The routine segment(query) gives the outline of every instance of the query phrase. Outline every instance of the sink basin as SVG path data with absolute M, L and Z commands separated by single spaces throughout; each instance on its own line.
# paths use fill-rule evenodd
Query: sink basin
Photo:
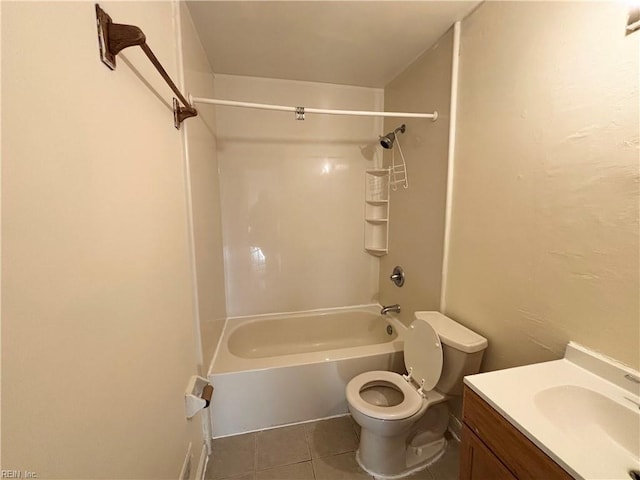
M 623 449 L 630 454 L 636 456 L 640 455 L 640 409 L 629 401 L 630 407 L 621 404 L 593 390 L 579 386 L 571 385 L 562 385 L 544 389 L 534 395 L 534 404 L 547 420 L 551 422 L 561 434 L 568 436 L 573 440 L 585 443 L 584 447 L 597 453 L 604 448 L 611 448 L 611 443 Z
M 640 471 L 640 382 L 640 373 L 603 356 L 571 342 L 567 347 L 564 359 L 468 376 L 463 381 L 508 421 L 575 479 L 629 480 L 631 471 Z

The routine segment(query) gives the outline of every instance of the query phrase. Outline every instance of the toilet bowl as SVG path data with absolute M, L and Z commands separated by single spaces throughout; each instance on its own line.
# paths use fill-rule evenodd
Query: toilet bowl
M 448 412 L 447 401 L 452 395 L 461 394 L 463 376 L 478 372 L 483 353 L 487 345 L 486 339 L 438 312 L 416 312 L 414 321 L 405 333 L 404 344 L 405 365 L 408 373 L 404 375 L 386 371 L 376 371 L 366 372 L 353 378 L 346 387 L 346 397 L 352 417 L 361 427 L 360 443 L 356 456 L 358 462 L 365 471 L 379 478 L 399 478 L 425 468 L 442 456 L 446 448 L 445 432 L 448 424 Z

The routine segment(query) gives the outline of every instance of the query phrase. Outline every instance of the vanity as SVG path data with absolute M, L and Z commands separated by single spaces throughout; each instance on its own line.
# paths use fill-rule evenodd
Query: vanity
M 633 472 L 640 472 L 640 385 L 638 372 L 574 343 L 569 343 L 564 359 L 465 377 L 460 474 L 460 480 L 525 480 L 616 479 L 625 480 L 633 477 Z
M 573 478 L 549 456 L 512 425 L 469 387 L 465 387 L 464 394 L 463 426 L 461 448 L 461 480 L 511 480 L 516 479 L 525 480 L 569 480 Z

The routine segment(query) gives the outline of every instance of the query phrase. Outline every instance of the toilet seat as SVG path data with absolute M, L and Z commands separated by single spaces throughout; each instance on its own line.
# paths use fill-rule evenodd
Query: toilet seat
M 408 418 L 418 412 L 423 405 L 427 396 L 427 392 L 432 390 L 438 382 L 442 371 L 443 357 L 442 348 L 439 337 L 428 322 L 423 319 L 416 319 L 410 326 L 405 339 L 404 357 L 408 375 L 404 376 L 388 371 L 371 371 L 358 375 L 349 382 L 346 388 L 346 395 L 348 403 L 366 416 L 382 420 L 396 420 Z M 372 404 L 362 398 L 361 393 L 366 384 L 386 384 L 402 393 L 403 399 L 398 405 L 390 406 L 380 406 Z
M 413 415 L 419 411 L 423 404 L 423 398 L 410 383 L 405 380 L 402 376 L 394 372 L 384 371 L 370 371 L 359 375 L 352 379 L 348 384 L 346 390 L 346 395 L 348 403 L 356 408 L 363 414 L 370 417 L 385 420 L 395 420 L 407 418 Z M 361 397 L 360 393 L 365 386 L 371 383 L 386 383 L 391 387 L 396 389 L 402 393 L 404 398 L 398 405 L 390 406 L 377 406 L 369 403 Z

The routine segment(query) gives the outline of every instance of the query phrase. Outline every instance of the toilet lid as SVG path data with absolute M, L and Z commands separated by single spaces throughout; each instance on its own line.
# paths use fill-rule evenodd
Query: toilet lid
M 410 325 L 409 329 L 406 333 L 404 347 L 404 359 L 407 370 L 419 386 L 424 379 L 424 384 L 423 388 L 425 391 L 432 390 L 439 380 L 442 370 L 443 359 L 441 343 L 439 337 L 429 323 L 425 320 L 421 319 L 417 319 Z

